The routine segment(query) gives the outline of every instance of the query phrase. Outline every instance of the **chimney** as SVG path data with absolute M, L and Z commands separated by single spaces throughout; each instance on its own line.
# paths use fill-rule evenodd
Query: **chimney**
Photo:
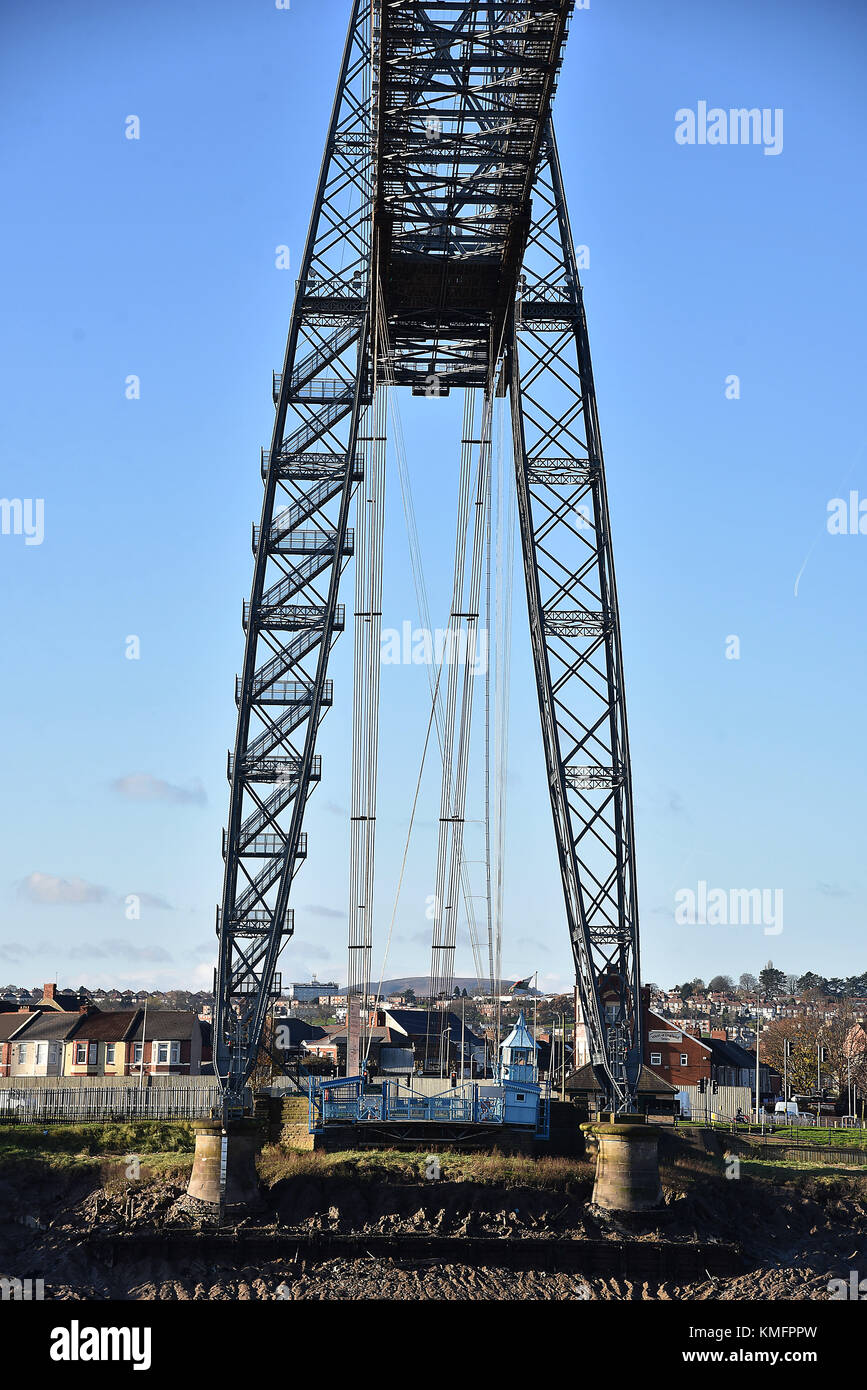
M 43 986 L 43 999 L 49 1001 L 55 1001 L 57 988 L 56 983 L 45 983 Z

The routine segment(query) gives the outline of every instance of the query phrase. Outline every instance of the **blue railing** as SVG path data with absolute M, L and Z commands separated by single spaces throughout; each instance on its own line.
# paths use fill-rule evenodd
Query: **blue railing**
M 431 1096 L 415 1095 L 401 1097 L 391 1083 L 383 1082 L 382 1092 L 365 1092 L 363 1078 L 349 1078 L 336 1082 L 322 1082 L 310 1077 L 309 1090 L 309 1127 L 311 1132 L 329 1122 L 422 1121 L 437 1123 L 503 1123 L 503 1097 L 472 1083 Z

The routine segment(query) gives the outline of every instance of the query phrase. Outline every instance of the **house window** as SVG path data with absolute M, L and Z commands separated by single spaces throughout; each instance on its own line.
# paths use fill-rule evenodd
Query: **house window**
M 51 1042 L 49 1045 L 49 1065 L 56 1065 L 59 1061 L 59 1053 L 60 1045 L 56 1042 Z
M 75 1064 L 85 1064 L 86 1060 L 86 1043 L 75 1043 Z
M 27 1051 L 27 1043 L 20 1043 L 18 1046 L 18 1061 L 19 1065 L 25 1063 Z
M 107 1065 L 113 1065 L 115 1062 L 115 1049 L 116 1045 L 114 1043 L 106 1044 L 105 1055 L 105 1061 Z
M 661 1065 L 662 1061 L 662 1056 L 661 1052 L 651 1052 L 650 1057 L 650 1065 Z
M 688 1064 L 688 1054 L 684 1053 L 680 1053 L 680 1063 L 681 1067 L 686 1067 Z
M 133 1063 L 139 1066 L 142 1062 L 142 1043 L 134 1043 L 133 1048 Z
M 46 1065 L 48 1052 L 48 1044 L 45 1042 L 38 1042 L 36 1045 L 36 1066 Z
M 96 1065 L 98 1058 L 98 1046 L 95 1042 L 88 1044 L 88 1065 Z

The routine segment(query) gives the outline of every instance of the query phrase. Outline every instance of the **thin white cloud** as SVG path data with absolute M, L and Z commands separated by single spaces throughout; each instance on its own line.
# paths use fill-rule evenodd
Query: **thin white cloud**
M 67 951 L 69 958 L 77 960 L 122 959 L 133 961 L 170 962 L 173 957 L 163 947 L 156 945 L 139 945 L 119 939 L 109 939 L 96 943 L 78 942 Z
M 29 902 L 45 905 L 71 905 L 104 902 L 110 895 L 106 888 L 85 881 L 79 878 L 64 878 L 35 871 L 18 883 L 18 894 Z
M 321 960 L 323 961 L 331 959 L 331 952 L 324 947 L 318 944 L 314 944 L 293 938 L 290 949 L 295 955 L 299 955 L 308 959 Z
M 838 883 L 834 882 L 818 881 L 816 890 L 824 896 L 835 898 L 849 897 L 851 895 L 848 889 Z
M 174 910 L 171 903 L 163 896 L 146 892 L 139 892 L 133 895 L 137 897 L 141 906 L 147 908 L 164 911 L 170 911 Z
M 205 791 L 200 781 L 196 780 L 188 787 L 176 785 L 147 773 L 133 773 L 115 779 L 111 786 L 116 794 L 127 800 L 141 802 L 166 802 L 172 804 L 191 804 L 204 805 L 206 801 Z

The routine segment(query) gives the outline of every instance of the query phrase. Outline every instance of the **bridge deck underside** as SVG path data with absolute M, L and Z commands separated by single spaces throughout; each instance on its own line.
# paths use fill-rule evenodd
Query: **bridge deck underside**
M 433 377 L 439 388 L 486 385 L 500 346 L 529 229 L 530 193 L 550 108 L 573 0 L 531 0 L 511 5 L 397 2 L 383 5 L 378 50 L 376 97 L 377 174 L 375 196 L 376 255 L 383 288 L 395 381 L 423 390 Z

